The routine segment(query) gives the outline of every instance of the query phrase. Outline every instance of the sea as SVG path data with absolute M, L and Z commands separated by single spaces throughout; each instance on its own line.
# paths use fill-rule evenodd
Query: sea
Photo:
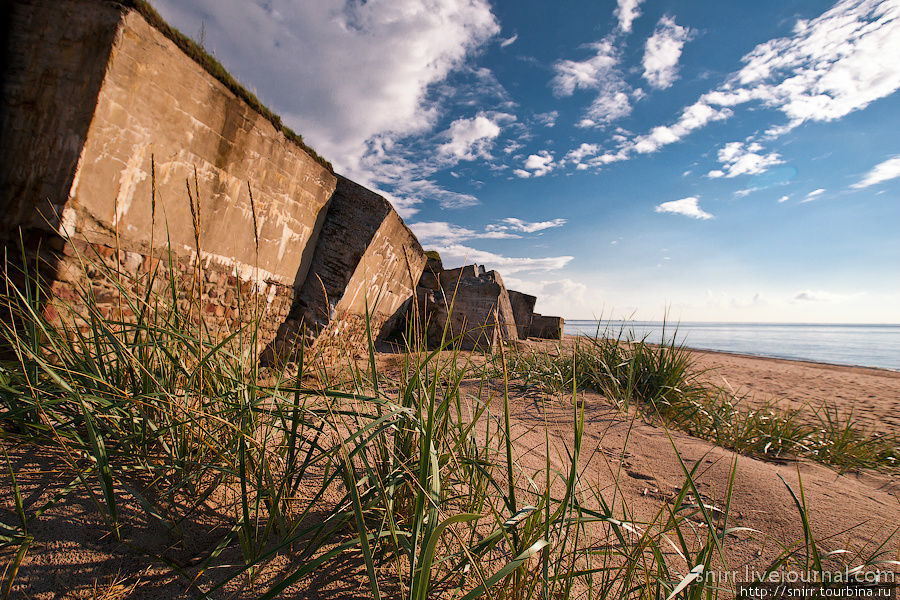
M 594 336 L 599 332 L 601 336 L 614 337 L 620 333 L 655 343 L 672 341 L 690 348 L 845 365 L 873 367 L 900 371 L 900 325 L 840 324 L 793 324 L 705 322 L 664 323 L 647 321 L 584 320 L 566 320 L 565 334 Z

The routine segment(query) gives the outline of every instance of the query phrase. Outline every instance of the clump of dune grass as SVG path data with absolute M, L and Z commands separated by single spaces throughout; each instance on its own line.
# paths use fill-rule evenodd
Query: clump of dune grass
M 644 415 L 691 434 L 745 454 L 772 459 L 784 459 L 802 456 L 837 468 L 840 472 L 863 468 L 890 470 L 897 468 L 900 442 L 895 436 L 877 435 L 862 428 L 848 415 L 840 415 L 836 409 L 827 406 L 811 411 L 816 417 L 812 423 L 800 409 L 787 410 L 772 402 L 750 406 L 749 399 L 704 380 L 705 372 L 697 367 L 689 349 L 666 337 L 664 325 L 661 343 L 653 344 L 624 328 L 576 338 L 573 352 L 537 350 L 520 351 L 509 359 L 510 372 L 514 373 L 520 385 L 558 393 L 575 386 L 598 391 L 624 411 L 634 407 Z
M 523 373 L 522 357 L 500 349 L 495 362 L 472 363 L 446 331 L 440 348 L 427 350 L 420 331 L 407 330 L 398 375 L 379 373 L 370 329 L 367 360 L 357 361 L 351 348 L 339 369 L 303 346 L 295 363 L 260 372 L 257 359 L 261 313 L 252 306 L 240 307 L 242 326 L 220 340 L 197 317 L 201 285 L 178 276 L 172 258 L 151 274 L 125 273 L 94 256 L 81 256 L 84 271 L 106 279 L 120 297 L 119 309 L 109 312 L 99 305 L 88 279 L 77 291 L 79 311 L 61 309 L 50 319 L 39 267 L 8 260 L 0 303 L 0 432 L 5 448 L 28 446 L 61 458 L 55 495 L 43 504 L 33 503 L 17 484 L 22 477 L 7 460 L 15 517 L 0 527 L 0 552 L 8 555 L 2 592 L 12 594 L 19 569 L 36 543 L 33 524 L 71 500 L 87 498 L 110 534 L 146 556 L 147 563 L 168 569 L 186 592 L 202 598 L 227 597 L 237 587 L 258 598 L 273 599 L 342 558 L 352 557 L 371 597 L 533 598 L 614 598 L 731 597 L 734 587 L 711 585 L 697 574 L 725 564 L 726 544 L 745 531 L 730 524 L 731 485 L 715 511 L 699 500 L 695 470 L 683 465 L 682 491 L 650 520 L 637 521 L 619 493 L 611 495 L 583 477 L 583 466 L 594 457 L 584 449 L 584 407 L 576 389 L 586 381 L 610 391 L 625 406 L 650 404 L 666 415 L 684 409 L 685 384 L 671 373 L 691 373 L 680 350 L 597 342 L 566 356 L 532 358 L 549 368 L 560 383 L 571 418 L 571 443 L 557 448 L 545 429 L 544 466 L 536 471 L 519 465 L 509 395 L 512 376 Z M 185 557 L 130 543 L 131 519 L 156 522 L 175 540 L 184 540 L 186 527 L 214 505 L 213 542 Z M 805 514 L 805 507 L 797 502 L 805 539 L 782 553 L 769 568 L 806 560 L 808 569 L 822 569 Z M 881 548 L 857 562 L 868 567 L 884 558 Z

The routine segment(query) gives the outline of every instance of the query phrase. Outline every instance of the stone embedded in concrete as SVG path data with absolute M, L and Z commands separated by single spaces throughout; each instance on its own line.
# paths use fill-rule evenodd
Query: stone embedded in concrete
M 516 325 L 517 334 L 520 339 L 528 339 L 532 320 L 534 313 L 534 308 L 537 298 L 534 296 L 526 294 L 513 290 L 508 290 L 509 297 Z
M 252 285 L 254 292 L 269 304 L 277 297 L 290 296 L 306 278 L 318 230 L 337 178 L 176 46 L 135 11 L 102 0 L 18 0 L 11 4 L 3 82 L 0 182 L 0 235 L 8 244 L 19 227 L 52 233 L 56 230 L 95 245 L 150 256 L 172 252 L 178 260 L 200 261 Z M 195 224 L 199 229 L 199 249 L 195 237 Z
M 564 319 L 561 317 L 549 316 L 545 316 L 535 313 L 532 320 L 529 336 L 535 338 L 544 339 L 561 340 L 564 328 Z
M 317 339 L 319 344 L 337 342 L 359 345 L 366 341 L 365 319 L 367 311 L 373 338 L 383 339 L 401 324 L 427 260 L 419 242 L 385 198 L 342 176 L 338 176 L 338 182 L 325 217 L 306 280 L 298 292 L 288 325 L 295 328 L 302 322 L 311 338 Z
M 436 279 L 437 288 L 419 287 L 419 301 L 420 311 L 427 321 L 427 341 L 432 346 L 439 345 L 447 325 L 447 340 L 459 339 L 461 348 L 467 350 L 476 348 L 489 349 L 499 342 L 517 339 L 514 317 L 508 294 L 501 277 L 496 271 L 485 272 L 483 266 L 470 265 L 460 268 L 441 271 Z

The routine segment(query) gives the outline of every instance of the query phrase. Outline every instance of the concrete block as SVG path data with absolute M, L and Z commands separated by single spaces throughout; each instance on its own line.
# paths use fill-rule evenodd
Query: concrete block
M 444 328 L 448 324 L 448 339 L 459 338 L 462 349 L 489 349 L 499 342 L 517 339 L 514 316 L 507 291 L 500 275 L 495 271 L 486 272 L 482 266 L 469 265 L 461 268 L 441 271 L 437 278 L 439 289 L 420 288 L 420 310 L 428 321 L 427 334 L 428 343 L 433 346 L 439 344 Z
M 325 217 L 312 258 L 310 271 L 295 300 L 290 320 L 305 324 L 309 338 L 322 343 L 342 342 L 365 343 L 365 315 L 368 308 L 373 337 L 383 339 L 401 324 L 427 260 L 419 242 L 385 198 L 342 176 L 338 176 L 338 182 Z M 348 321 L 361 320 L 361 326 L 350 326 Z
M 534 308 L 537 298 L 534 296 L 526 294 L 513 290 L 509 290 L 508 292 L 515 322 L 518 338 L 523 340 L 528 338 L 534 312 Z
M 535 313 L 532 320 L 529 337 L 542 339 L 561 340 L 564 328 L 564 319 L 561 317 L 545 316 Z

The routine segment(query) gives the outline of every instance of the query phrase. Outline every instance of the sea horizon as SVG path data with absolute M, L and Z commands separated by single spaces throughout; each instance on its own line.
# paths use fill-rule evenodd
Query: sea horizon
M 673 341 L 691 349 L 848 366 L 856 366 L 900 371 L 900 324 L 846 323 L 782 323 L 760 322 L 694 321 L 673 322 L 611 319 L 571 319 L 566 321 L 564 333 L 573 335 L 622 334 L 656 343 L 661 341 L 664 328 L 666 341 Z

